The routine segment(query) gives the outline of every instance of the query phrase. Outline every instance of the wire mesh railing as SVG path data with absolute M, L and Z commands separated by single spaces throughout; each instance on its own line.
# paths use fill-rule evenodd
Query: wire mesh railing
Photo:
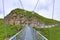
M 37 31 L 35 29 L 31 28 L 32 32 L 33 32 L 33 36 L 34 40 L 49 40 Z
M 20 31 L 9 39 L 10 40 L 24 40 L 25 32 L 25 30 L 23 29 Z M 23 34 L 23 32 L 24 32 L 24 33 Z
M 37 31 L 35 30 L 31 27 L 29 27 L 30 29 L 31 30 L 27 32 L 31 32 L 32 40 L 49 40 Z M 24 30 L 28 28 L 26 28 L 23 29 L 15 35 L 8 40 L 26 40 L 24 39 L 29 40 L 31 39 L 26 39 L 26 31 L 28 30 Z M 29 36 L 28 34 L 27 36 Z

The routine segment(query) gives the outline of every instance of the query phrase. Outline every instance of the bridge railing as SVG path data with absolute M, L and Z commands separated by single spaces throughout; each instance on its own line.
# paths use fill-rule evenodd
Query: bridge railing
M 31 28 L 31 31 L 33 36 L 33 40 L 49 40 L 37 31 L 35 29 Z M 15 35 L 8 40 L 24 40 L 25 38 L 25 32 L 26 34 L 25 28 L 23 29 Z
M 23 33 L 24 31 L 24 29 L 23 29 L 20 31 L 9 39 L 10 40 L 23 40 L 24 38 L 25 33 Z
M 49 40 L 47 38 L 37 31 L 35 29 L 31 28 L 32 29 L 34 29 L 31 31 L 35 33 L 32 34 L 34 37 L 33 36 L 34 40 Z
M 38 34 L 37 35 L 41 37 L 38 39 L 43 40 L 48 40 L 48 39 L 37 31 Z

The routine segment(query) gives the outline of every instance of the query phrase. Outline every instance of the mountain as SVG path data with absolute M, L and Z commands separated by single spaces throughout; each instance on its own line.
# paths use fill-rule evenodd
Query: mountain
M 6 16 L 5 15 L 4 22 L 5 26 L 6 24 L 17 25 L 21 25 L 25 26 L 27 24 L 34 26 L 39 26 L 46 25 L 50 25 L 59 23 L 59 21 L 51 19 L 46 18 L 40 15 L 35 12 L 34 13 L 34 14 L 30 11 L 25 10 L 17 8 L 13 10 Z
M 22 28 L 25 28 L 23 26 L 25 26 L 25 24 L 29 24 L 30 25 L 30 24 L 37 27 L 37 26 L 41 26 L 41 25 L 52 25 L 52 24 L 58 24 L 60 22 L 56 20 L 48 19 L 48 18 L 46 18 L 36 13 L 35 11 L 33 15 L 31 11 L 23 10 L 23 9 L 19 9 L 19 8 L 17 8 L 13 10 L 7 16 L 4 17 L 4 19 L 0 19 L 0 40 L 8 39 L 9 38 L 21 30 Z M 44 31 L 42 28 L 40 31 L 42 30 L 42 35 L 43 33 L 45 34 L 47 34 L 48 32 Z M 56 33 L 59 32 L 58 31 Z M 5 24 L 5 25 L 2 24 Z M 43 32 L 46 32 L 46 33 Z M 5 26 L 5 25 L 7 25 Z M 19 25 L 17 26 L 17 25 Z M 52 31 L 53 29 L 51 31 Z M 38 29 L 39 30 L 39 29 Z M 47 30 L 48 31 L 48 30 Z

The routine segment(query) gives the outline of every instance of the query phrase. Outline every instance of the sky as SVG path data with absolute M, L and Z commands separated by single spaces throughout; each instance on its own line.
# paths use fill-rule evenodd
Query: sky
M 43 16 L 47 18 L 51 18 L 52 20 L 52 14 L 53 4 L 53 0 L 39 0 L 38 4 L 35 10 L 34 11 L 38 13 L 38 14 Z M 5 16 L 9 14 L 11 11 L 12 10 L 16 8 L 22 8 L 20 2 L 19 4 L 19 0 L 4 0 L 4 6 L 5 12 Z M 26 10 L 32 11 L 34 8 L 37 2 L 37 0 L 21 0 L 24 8 Z M 55 8 L 54 13 L 53 19 L 58 20 L 60 21 L 60 0 L 55 0 L 55 7 L 54 10 Z M 2 2 L 3 4 L 2 0 L 0 0 L 0 18 L 3 18 L 4 17 L 3 8 Z

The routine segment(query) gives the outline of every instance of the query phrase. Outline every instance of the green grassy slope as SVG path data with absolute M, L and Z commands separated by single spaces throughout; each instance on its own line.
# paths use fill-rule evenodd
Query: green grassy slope
M 14 25 L 8 25 L 4 26 L 3 23 L 3 19 L 0 19 L 0 40 L 5 40 L 3 39 L 8 38 L 12 36 L 18 32 L 20 30 L 24 27 L 22 26 L 18 26 L 18 27 Z M 19 27 L 19 30 L 18 29 Z
M 0 40 L 4 40 L 4 38 L 6 38 L 6 34 L 5 34 L 5 31 L 7 33 L 7 37 L 9 38 L 10 37 L 18 32 L 20 30 L 23 28 L 23 26 L 18 26 L 18 27 L 14 25 L 10 25 L 9 24 L 5 26 L 3 25 L 3 19 L 0 19 Z M 41 22 L 45 23 L 45 24 L 56 24 L 59 23 L 59 21 L 53 20 L 52 19 L 49 19 L 37 14 L 37 13 L 34 13 L 33 15 L 31 11 L 26 11 L 25 13 L 24 10 L 21 9 L 19 9 L 18 8 L 11 11 L 10 13 L 12 14 L 13 11 L 16 12 L 17 14 L 22 14 L 29 17 L 32 17 L 33 18 L 33 17 L 36 17 Z M 41 30 L 41 33 L 44 34 L 48 38 L 48 36 L 49 34 L 48 33 L 51 33 L 49 32 L 50 31 L 50 29 L 38 29 L 38 30 Z M 53 28 L 51 30 L 53 30 L 53 31 L 51 31 L 53 35 L 55 32 L 52 32 L 55 31 L 56 29 Z M 60 29 L 57 29 L 57 30 L 60 30 Z M 57 33 L 56 35 L 58 35 Z M 46 30 L 49 30 L 49 31 Z M 18 29 L 19 28 L 19 30 Z M 54 30 L 53 30 L 54 29 Z M 58 32 L 58 31 L 57 31 Z M 53 38 L 53 37 L 52 37 Z
M 49 39 L 47 40 L 60 40 L 60 25 L 50 28 L 35 28 L 35 29 L 45 36 L 47 38 Z
M 33 15 L 31 11 L 28 11 L 17 8 L 18 9 L 13 9 L 15 10 L 11 11 L 11 13 L 14 12 L 18 14 L 20 14 L 30 17 L 36 17 L 39 21 L 44 23 L 47 24 L 56 24 L 60 22 L 58 21 L 46 18 L 34 12 L 34 13 Z M 26 12 L 25 13 L 25 11 L 26 11 Z

